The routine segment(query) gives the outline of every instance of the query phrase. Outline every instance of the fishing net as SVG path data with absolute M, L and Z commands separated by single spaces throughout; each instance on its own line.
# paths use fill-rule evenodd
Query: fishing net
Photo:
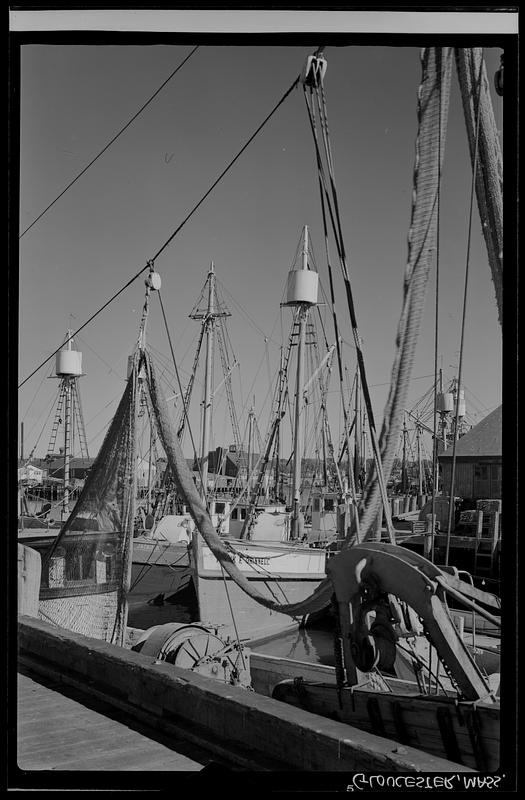
M 126 595 L 128 590 L 134 517 L 135 403 L 139 361 L 137 354 L 124 394 L 78 500 L 53 545 L 43 560 L 39 612 L 41 618 L 70 630 L 120 645 L 124 643 L 127 615 Z

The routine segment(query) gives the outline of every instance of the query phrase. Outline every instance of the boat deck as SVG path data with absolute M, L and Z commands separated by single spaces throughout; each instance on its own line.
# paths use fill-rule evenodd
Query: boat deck
M 126 714 L 98 700 L 94 700 L 72 688 L 35 675 L 24 667 L 20 667 L 18 675 L 18 715 L 17 760 L 19 768 L 26 771 L 49 770 L 80 771 L 199 771 L 214 758 L 206 751 L 193 744 L 148 729 L 131 720 Z

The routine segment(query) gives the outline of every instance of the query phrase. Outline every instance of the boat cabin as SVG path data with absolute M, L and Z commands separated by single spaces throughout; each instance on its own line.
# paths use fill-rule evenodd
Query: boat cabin
M 313 494 L 311 509 L 311 528 L 308 534 L 308 540 L 309 544 L 323 546 L 337 537 L 337 527 L 339 496 L 338 492 L 332 492 L 320 491 Z

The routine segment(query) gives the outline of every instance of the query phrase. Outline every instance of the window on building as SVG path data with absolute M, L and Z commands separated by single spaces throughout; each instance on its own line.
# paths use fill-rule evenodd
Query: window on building
M 502 472 L 500 464 L 491 464 L 491 497 L 495 499 L 501 498 L 501 474 Z

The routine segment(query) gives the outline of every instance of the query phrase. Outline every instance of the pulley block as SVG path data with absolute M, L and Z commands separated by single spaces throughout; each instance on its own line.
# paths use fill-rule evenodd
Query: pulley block
M 304 85 L 315 88 L 324 80 L 324 76 L 327 68 L 327 62 L 321 55 L 310 55 L 307 59 L 302 72 L 301 81 Z

